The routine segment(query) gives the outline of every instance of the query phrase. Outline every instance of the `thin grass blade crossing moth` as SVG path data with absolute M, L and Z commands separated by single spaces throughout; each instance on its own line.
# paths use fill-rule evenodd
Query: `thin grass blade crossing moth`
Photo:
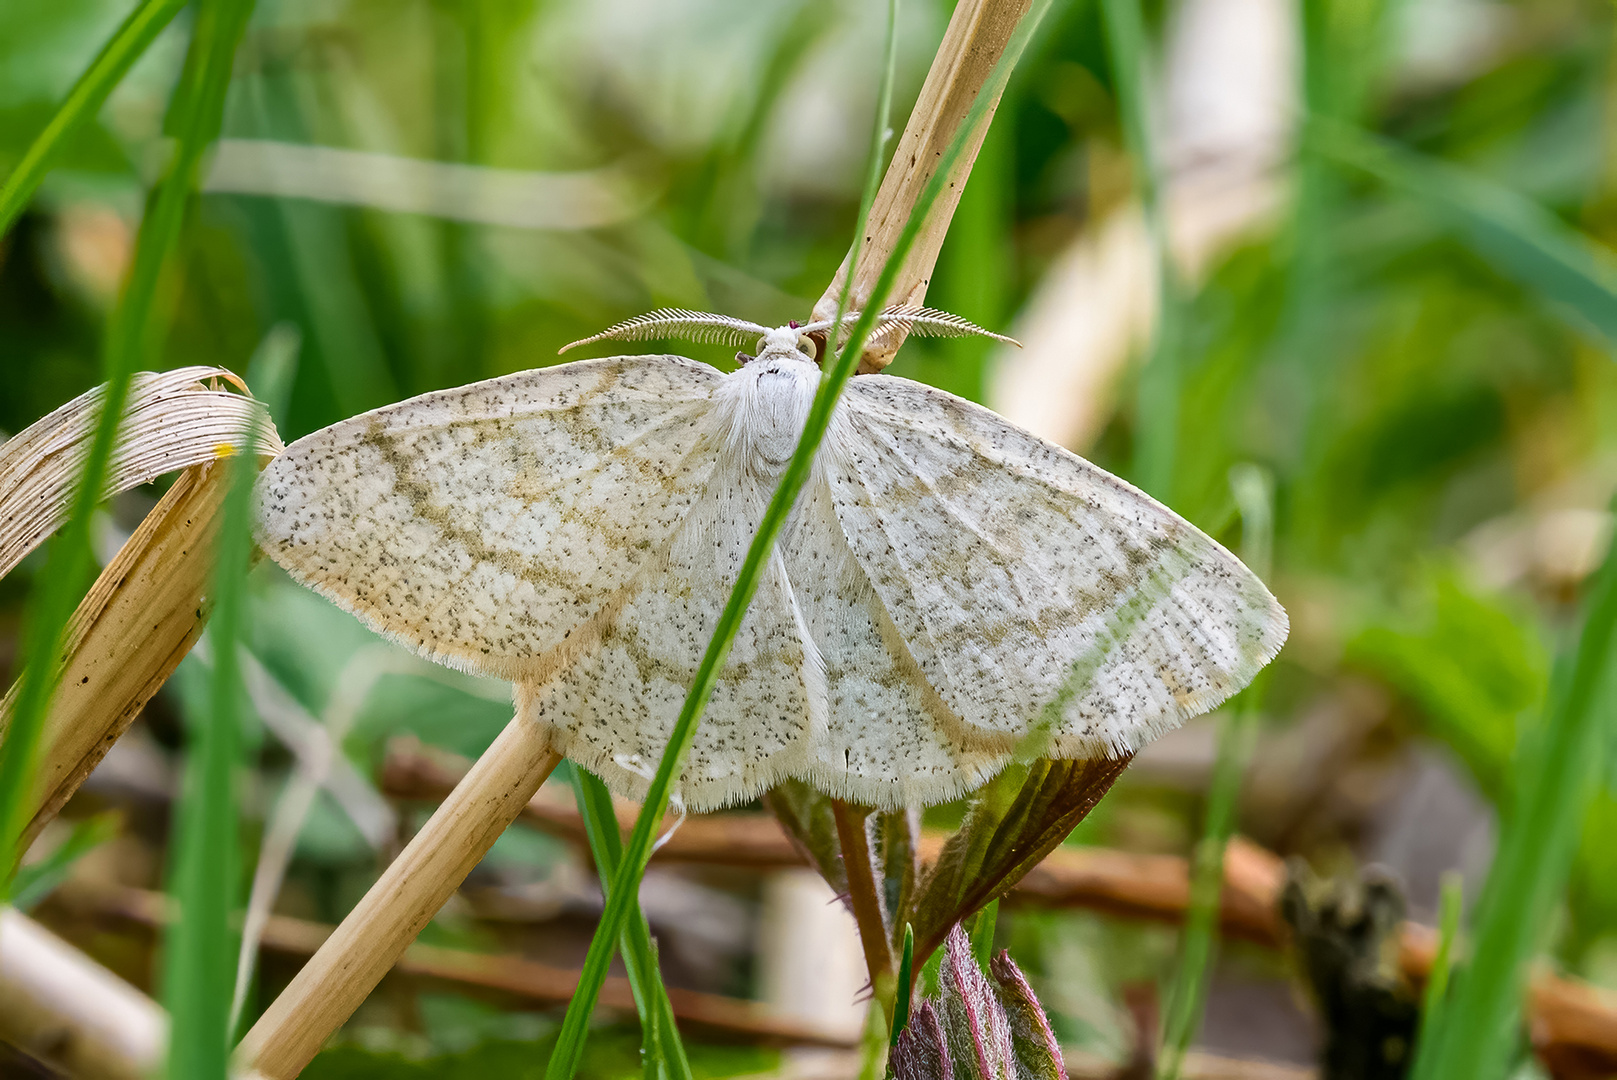
M 684 802 L 698 812 L 751 798 L 789 776 L 805 780 L 834 796 L 885 808 L 950 800 L 992 776 L 1035 734 L 1043 756 L 1092 758 L 1126 753 L 1240 690 L 1278 651 L 1288 632 L 1286 615 L 1264 585 L 1224 547 L 1128 484 L 974 404 L 903 378 L 863 374 L 852 379 L 725 666 L 679 783 Z M 731 374 L 677 355 L 622 356 L 569 363 L 430 394 L 355 417 L 295 442 L 265 470 L 259 484 L 258 542 L 295 578 L 429 659 L 514 681 L 519 710 L 548 728 L 555 747 L 628 795 L 643 792 L 778 476 L 794 449 L 818 381 L 816 335 L 833 336 L 830 320 L 774 328 L 710 313 L 663 309 L 579 341 L 687 338 L 754 349 Z M 875 334 L 998 336 L 944 312 L 900 306 L 880 313 Z

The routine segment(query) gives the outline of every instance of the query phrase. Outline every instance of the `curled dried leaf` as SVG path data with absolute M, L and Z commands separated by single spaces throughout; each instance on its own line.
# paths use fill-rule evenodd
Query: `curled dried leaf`
M 196 366 L 163 373 L 135 374 L 118 443 L 109 463 L 107 496 L 144 484 L 164 474 L 205 463 L 238 450 L 251 415 L 259 415 L 257 451 L 264 455 L 276 455 L 284 448 L 258 402 L 245 395 L 245 383 L 223 368 Z M 98 387 L 71 400 L 0 446 L 0 578 L 64 523 L 92 441 L 105 388 Z

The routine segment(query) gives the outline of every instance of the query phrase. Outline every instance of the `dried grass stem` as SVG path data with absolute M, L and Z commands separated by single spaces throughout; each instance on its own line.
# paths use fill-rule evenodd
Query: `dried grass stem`
M 561 760 L 538 725 L 519 714 L 511 721 L 444 802 L 243 1039 L 236 1055 L 239 1064 L 273 1080 L 292 1080 L 373 989 L 521 811 Z

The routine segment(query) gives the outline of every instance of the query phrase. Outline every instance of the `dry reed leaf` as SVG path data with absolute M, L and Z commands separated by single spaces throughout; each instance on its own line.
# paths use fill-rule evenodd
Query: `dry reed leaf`
M 214 547 L 229 471 L 219 460 L 238 449 L 253 410 L 260 412 L 258 453 L 272 457 L 282 446 L 258 403 L 241 394 L 206 388 L 200 380 L 218 380 L 246 389 L 239 379 L 223 369 L 195 367 L 168 373 L 137 375 L 109 480 L 109 495 L 179 468 L 186 470 L 99 576 L 69 622 L 62 655 L 62 675 L 47 718 L 23 849 L 58 811 L 185 656 L 206 623 Z M 63 406 L 0 448 L 0 568 L 9 569 L 61 524 L 91 441 L 100 387 Z M 0 736 L 9 725 L 16 698 L 15 684 L 0 703 Z
M 948 27 L 865 222 L 866 236 L 850 289 L 850 310 L 862 309 L 937 164 L 1032 4 L 1030 0 L 963 0 L 955 6 Z M 972 134 L 952 172 L 951 181 L 932 207 L 887 300 L 888 304 L 922 306 L 942 243 L 997 104 L 997 97 L 979 129 Z M 865 344 L 859 372 L 877 372 L 889 364 L 904 341 L 900 333 Z M 846 258 L 813 310 L 813 319 L 834 319 L 841 287 L 850 269 Z

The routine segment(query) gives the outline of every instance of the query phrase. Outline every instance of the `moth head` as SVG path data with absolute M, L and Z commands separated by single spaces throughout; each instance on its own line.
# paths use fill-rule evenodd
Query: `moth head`
M 780 356 L 813 362 L 817 359 L 817 345 L 795 322 L 771 330 L 759 338 L 756 344 L 756 352 L 759 357 L 767 355 Z

